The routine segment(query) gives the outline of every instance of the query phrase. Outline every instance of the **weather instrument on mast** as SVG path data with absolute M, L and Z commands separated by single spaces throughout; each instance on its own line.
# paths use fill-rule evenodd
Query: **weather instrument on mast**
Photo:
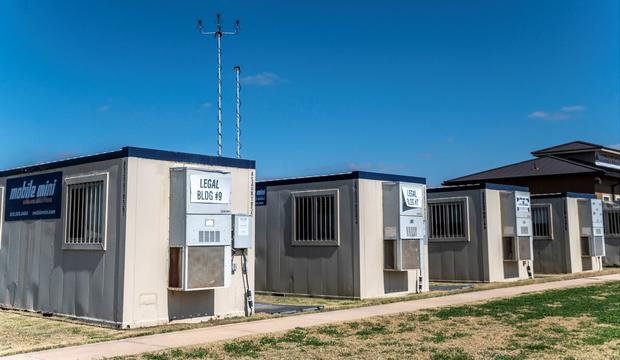
M 209 32 L 204 30 L 203 24 L 202 20 L 198 20 L 197 27 L 201 35 L 214 35 L 217 42 L 217 97 L 218 95 L 217 104 L 217 130 L 218 152 L 218 156 L 222 156 L 222 81 L 221 70 L 222 66 L 221 61 L 221 40 L 224 35 L 234 35 L 238 34 L 240 28 L 240 24 L 239 20 L 235 20 L 234 31 L 227 32 L 222 30 L 220 13 L 216 15 L 216 30 Z

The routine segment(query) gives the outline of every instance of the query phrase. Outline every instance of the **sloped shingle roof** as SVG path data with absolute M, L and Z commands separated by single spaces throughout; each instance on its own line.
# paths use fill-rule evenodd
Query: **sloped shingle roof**
M 558 153 L 575 152 L 595 151 L 597 150 L 604 149 L 614 151 L 618 150 L 605 147 L 601 145 L 586 142 L 582 141 L 574 141 L 567 143 L 558 145 L 542 149 L 532 152 L 532 155 L 536 156 L 558 154 Z
M 445 181 L 443 185 L 453 185 L 476 182 L 491 182 L 495 179 L 499 179 L 556 175 L 573 174 L 604 173 L 603 169 L 583 164 L 573 161 L 561 158 L 550 156 L 543 156 L 543 157 L 532 159 L 485 171 L 453 179 Z

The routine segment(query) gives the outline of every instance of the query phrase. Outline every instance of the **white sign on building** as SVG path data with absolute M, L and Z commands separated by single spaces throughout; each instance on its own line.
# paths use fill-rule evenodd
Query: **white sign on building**
M 403 197 L 405 204 L 408 208 L 422 208 L 422 190 L 419 188 L 407 186 L 402 186 Z
M 230 204 L 231 182 L 231 178 L 230 174 L 211 172 L 212 173 L 205 172 L 203 173 L 190 175 L 190 201 L 194 203 L 226 204 Z

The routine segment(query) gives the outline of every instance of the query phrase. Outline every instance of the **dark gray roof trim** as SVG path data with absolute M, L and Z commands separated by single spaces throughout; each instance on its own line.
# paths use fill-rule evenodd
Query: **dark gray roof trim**
M 255 169 L 255 160 L 238 159 L 197 154 L 150 149 L 134 147 L 123 147 L 121 150 L 86 156 L 51 162 L 31 166 L 0 171 L 0 177 L 10 176 L 44 171 L 66 167 L 101 161 L 130 157 L 167 161 L 172 161 L 199 164 L 239 168 L 250 169 Z
M 592 199 L 596 199 L 596 196 L 593 194 L 584 193 L 570 192 L 566 192 L 562 193 L 558 193 L 540 194 L 531 195 L 532 199 L 537 199 L 558 198 L 575 198 Z
M 435 188 L 428 188 L 427 191 L 429 193 L 435 193 L 448 192 L 468 190 L 475 190 L 488 189 L 492 190 L 513 191 L 530 192 L 528 187 L 501 184 L 491 183 L 478 183 L 476 184 L 457 185 L 451 186 L 446 186 Z
M 426 184 L 426 179 L 421 177 L 407 176 L 372 172 L 360 171 L 355 171 L 347 173 L 313 176 L 292 178 L 269 180 L 256 182 L 259 187 L 297 184 L 344 180 L 355 179 L 363 179 L 384 181 L 405 182 L 411 183 Z

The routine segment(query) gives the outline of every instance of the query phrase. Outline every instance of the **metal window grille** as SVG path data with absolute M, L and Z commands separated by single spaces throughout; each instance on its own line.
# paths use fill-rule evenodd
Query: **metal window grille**
M 107 195 L 106 191 L 107 179 L 107 175 L 97 175 L 90 177 L 67 179 L 65 244 L 67 248 L 84 249 L 103 249 L 105 244 L 106 226 Z
M 468 241 L 468 229 L 467 198 L 460 198 L 458 199 L 437 199 L 429 200 L 428 204 L 429 222 L 429 240 L 458 241 Z
M 301 193 L 293 193 L 293 245 L 338 245 L 338 195 L 336 191 L 319 191 L 321 192 Z
M 552 239 L 553 237 L 551 205 L 547 204 L 542 205 L 532 205 L 531 209 L 532 213 L 533 237 L 536 239 Z
M 616 209 L 604 209 L 604 221 L 605 235 L 607 236 L 616 237 L 620 236 L 620 208 Z

